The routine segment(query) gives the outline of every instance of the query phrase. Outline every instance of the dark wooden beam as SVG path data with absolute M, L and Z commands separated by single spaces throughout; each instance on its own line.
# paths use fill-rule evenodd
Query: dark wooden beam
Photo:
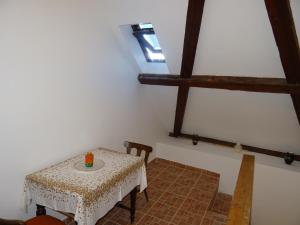
M 276 157 L 284 158 L 285 153 L 283 152 L 278 151 L 255 147 L 247 145 L 243 145 L 243 143 L 241 146 L 243 150 L 246 150 L 252 152 L 268 155 Z M 300 155 L 295 154 L 295 159 L 296 161 L 300 161 Z
M 160 74 L 139 74 L 138 79 L 138 81 L 142 84 L 152 85 L 171 86 L 179 86 L 184 84 L 185 83 L 186 85 L 188 79 L 184 79 L 179 75 Z
M 186 106 L 189 93 L 189 88 L 190 87 L 181 85 L 178 89 L 177 99 L 175 115 L 174 128 L 173 127 L 174 135 L 175 137 L 179 136 L 181 132 Z
M 181 76 L 185 78 L 191 77 L 192 75 L 197 47 L 199 36 L 202 19 L 203 12 L 205 1 L 206 0 L 189 0 L 189 1 L 186 24 L 185 31 L 185 35 L 183 51 L 181 69 Z
M 289 0 L 265 0 L 265 3 L 273 31 L 276 43 L 278 47 L 283 68 L 288 82 L 291 83 L 300 83 L 300 52 L 298 40 L 292 13 Z M 300 94 L 291 95 L 294 105 L 296 113 L 298 118 L 298 122 L 300 123 Z
M 241 146 L 243 150 L 246 150 L 252 152 L 263 154 L 269 155 L 271 156 L 283 158 L 285 153 L 277 151 L 261 148 L 251 146 L 247 145 L 243 145 L 243 143 Z
M 190 78 L 182 78 L 178 75 L 148 74 L 139 74 L 138 80 L 143 84 L 153 85 L 174 86 L 182 86 L 208 88 L 222 89 L 255 92 L 278 93 L 288 93 L 300 94 L 300 84 L 293 84 L 287 83 L 286 79 L 280 78 L 273 78 L 251 77 L 220 76 L 206 75 L 194 75 Z
M 189 0 L 187 15 L 186 25 L 185 30 L 185 37 L 184 42 L 182 60 L 180 77 L 184 78 L 188 78 L 192 76 L 195 58 L 199 36 L 202 18 L 205 0 Z M 189 91 L 189 87 L 185 86 L 180 86 L 178 90 L 177 103 L 175 116 L 174 129 L 174 133 L 177 137 L 180 134 L 183 122 L 188 96 Z
M 208 143 L 213 144 L 219 145 L 227 147 L 234 147 L 238 144 L 233 142 L 221 140 L 220 139 L 210 138 L 196 135 L 184 134 L 182 133 L 178 136 L 180 137 L 188 139 L 195 140 Z M 251 152 L 263 154 L 272 156 L 277 157 L 284 158 L 285 153 L 280 151 L 272 150 L 261 148 L 251 146 L 247 145 L 241 144 L 241 148 L 244 150 Z M 295 154 L 295 159 L 296 161 L 300 161 L 300 155 Z M 173 133 L 169 133 L 169 136 L 174 137 L 174 135 Z

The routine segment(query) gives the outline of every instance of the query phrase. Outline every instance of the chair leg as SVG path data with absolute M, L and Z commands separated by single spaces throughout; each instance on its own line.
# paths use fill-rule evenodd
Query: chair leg
M 146 190 L 145 188 L 144 193 L 147 203 L 149 200 L 148 195 Z
M 137 191 L 137 187 L 135 187 L 130 193 L 130 203 L 131 201 L 130 206 L 131 222 L 131 224 L 133 224 L 135 219 L 136 203 Z

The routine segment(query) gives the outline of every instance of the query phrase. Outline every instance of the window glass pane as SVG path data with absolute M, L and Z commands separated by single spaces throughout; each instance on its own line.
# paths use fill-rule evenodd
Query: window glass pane
M 158 40 L 155 34 L 144 34 L 143 36 L 146 41 L 151 45 L 152 45 L 153 48 L 157 50 L 161 50 L 161 48 L 159 44 Z
M 153 28 L 153 25 L 150 23 L 142 23 L 140 24 L 139 25 L 140 29 L 149 29 Z
M 149 58 L 152 60 L 165 60 L 165 58 L 163 54 L 161 53 L 153 53 L 150 49 L 146 48 L 146 49 L 148 53 Z
M 163 54 L 157 38 L 155 32 L 151 23 L 138 23 L 140 24 L 135 24 L 131 25 L 133 31 L 133 35 L 136 37 L 143 52 L 148 63 L 149 62 L 154 62 L 165 63 L 165 58 Z

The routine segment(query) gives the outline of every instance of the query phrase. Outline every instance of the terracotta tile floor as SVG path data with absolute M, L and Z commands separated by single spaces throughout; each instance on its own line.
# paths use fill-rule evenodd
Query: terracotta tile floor
M 213 206 L 211 210 L 212 211 L 217 213 L 222 214 L 227 216 L 229 214 L 230 206 L 232 200 L 232 196 L 227 194 L 222 193 L 218 193 L 216 196 Z
M 160 159 L 154 159 L 148 166 L 147 170 L 148 186 L 147 190 L 149 197 L 149 202 L 146 202 L 145 197 L 143 193 L 139 193 L 137 198 L 136 213 L 136 219 L 134 224 L 139 225 L 222 225 L 226 223 L 227 216 L 231 201 L 231 197 L 222 193 L 217 194 L 219 182 L 219 174 L 204 170 L 182 165 L 177 163 Z M 130 225 L 130 213 L 126 210 L 115 207 L 105 217 L 98 221 L 97 225 Z M 129 206 L 129 195 L 124 200 L 124 204 Z

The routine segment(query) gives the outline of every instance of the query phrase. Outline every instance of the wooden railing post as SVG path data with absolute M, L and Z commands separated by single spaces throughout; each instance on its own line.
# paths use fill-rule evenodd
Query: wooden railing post
M 242 161 L 236 186 L 232 201 L 228 219 L 227 225 L 250 225 L 251 221 L 252 201 L 253 189 L 254 175 L 254 171 L 255 157 L 251 155 L 244 155 Z

